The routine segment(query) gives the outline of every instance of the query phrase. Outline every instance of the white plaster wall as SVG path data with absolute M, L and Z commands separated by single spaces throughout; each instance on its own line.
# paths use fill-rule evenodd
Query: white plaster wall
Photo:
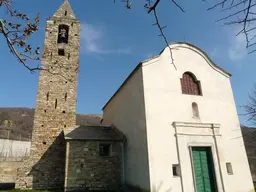
M 32 142 L 24 141 L 8 140 L 4 139 L 0 139 L 0 157 L 3 158 L 10 158 L 21 157 L 28 156 L 29 154 L 31 143 Z
M 147 126 L 147 136 L 149 159 L 151 190 L 156 186 L 160 186 L 157 191 L 162 192 L 170 191 L 181 192 L 181 178 L 173 178 L 172 173 L 172 164 L 179 163 L 177 155 L 176 140 L 174 135 L 175 131 L 172 123 L 176 121 L 187 122 L 216 123 L 220 124 L 220 134 L 222 135 L 219 140 L 219 152 L 224 185 L 226 192 L 245 192 L 254 191 L 247 158 L 245 151 L 235 104 L 229 77 L 216 68 L 210 65 L 206 59 L 199 52 L 185 44 L 175 45 L 175 49 L 172 50 L 174 60 L 177 70 L 173 66 L 169 57 L 170 53 L 169 49 L 165 49 L 163 53 L 157 58 L 151 60 L 144 63 L 142 68 L 144 85 Z M 193 192 L 194 190 L 192 179 L 191 161 L 189 155 L 188 145 L 192 143 L 200 145 L 200 143 L 206 143 L 214 145 L 212 137 L 191 137 L 185 136 L 179 140 L 183 149 L 182 154 L 181 167 L 183 183 L 184 188 L 182 192 Z M 201 83 L 203 96 L 197 96 L 185 95 L 181 93 L 181 86 L 180 79 L 185 71 L 191 71 Z M 200 115 L 200 120 L 192 118 L 192 101 L 198 104 Z M 234 175 L 228 175 L 226 171 L 226 162 L 231 162 L 233 167 Z M 216 153 L 213 158 L 216 159 Z M 221 186 L 219 192 L 222 191 Z
M 150 189 L 149 178 L 149 173 L 147 145 L 146 123 L 145 116 L 144 95 L 142 77 L 142 70 L 138 69 L 132 76 L 130 80 L 126 83 L 124 85 L 110 102 L 104 109 L 103 122 L 109 124 L 114 124 L 118 129 L 124 133 L 126 137 L 125 152 L 124 160 L 125 162 L 125 172 L 124 170 L 126 184 L 136 187 L 138 186 L 145 189 Z

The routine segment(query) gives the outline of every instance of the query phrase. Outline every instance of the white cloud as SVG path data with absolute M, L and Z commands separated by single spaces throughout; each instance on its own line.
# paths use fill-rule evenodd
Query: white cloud
M 103 28 L 96 25 L 94 25 L 86 23 L 81 25 L 81 44 L 82 50 L 83 50 L 88 53 L 108 54 L 130 54 L 131 52 L 130 48 L 117 48 L 113 49 L 111 48 L 107 48 L 110 46 L 105 43 L 104 44 L 104 39 L 106 39 L 105 32 Z
M 237 61 L 242 59 L 247 55 L 246 42 L 245 36 L 242 34 L 241 34 L 237 36 L 236 37 L 237 31 L 238 30 L 234 30 L 230 35 L 231 35 L 231 38 L 228 50 L 229 59 L 233 61 Z
M 210 57 L 217 57 L 219 53 L 218 49 L 215 47 L 210 51 L 210 54 L 209 52 Z

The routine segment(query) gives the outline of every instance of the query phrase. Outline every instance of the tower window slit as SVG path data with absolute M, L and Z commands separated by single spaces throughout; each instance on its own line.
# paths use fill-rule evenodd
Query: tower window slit
M 65 16 L 67 16 L 67 11 L 65 11 Z
M 57 98 L 55 101 L 55 110 L 57 107 Z
M 65 101 L 67 101 L 67 93 L 65 93 Z
M 68 59 L 70 59 L 70 53 L 68 53 Z
M 49 93 L 48 91 L 46 95 L 47 101 L 49 100 Z

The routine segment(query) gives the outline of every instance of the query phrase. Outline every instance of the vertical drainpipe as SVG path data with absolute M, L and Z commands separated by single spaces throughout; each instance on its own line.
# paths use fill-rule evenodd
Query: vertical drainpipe
M 223 178 L 223 174 L 222 174 L 220 161 L 219 152 L 217 140 L 215 132 L 215 127 L 213 123 L 211 127 L 212 131 L 214 140 L 214 142 L 216 150 L 216 152 L 218 163 L 219 170 L 221 179 L 222 188 L 223 192 L 225 192 L 224 182 Z
M 176 125 L 174 122 L 173 125 L 175 129 L 175 134 L 176 142 L 177 154 L 180 170 L 180 174 L 181 186 L 182 192 L 184 192 L 183 179 L 181 171 L 181 167 L 183 166 L 181 166 L 180 157 L 179 146 L 178 137 Z

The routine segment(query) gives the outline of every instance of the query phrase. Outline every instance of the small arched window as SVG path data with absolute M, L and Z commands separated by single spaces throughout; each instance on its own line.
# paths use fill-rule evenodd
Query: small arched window
M 58 43 L 63 43 L 67 44 L 68 43 L 69 31 L 69 26 L 65 25 L 61 25 L 59 26 L 58 37 Z
M 189 72 L 185 72 L 183 75 L 182 79 L 181 80 L 182 94 L 197 95 L 202 95 L 200 87 L 200 83 L 193 74 Z
M 199 118 L 199 111 L 197 103 L 193 102 L 192 105 L 192 107 L 193 117 L 198 118 Z

